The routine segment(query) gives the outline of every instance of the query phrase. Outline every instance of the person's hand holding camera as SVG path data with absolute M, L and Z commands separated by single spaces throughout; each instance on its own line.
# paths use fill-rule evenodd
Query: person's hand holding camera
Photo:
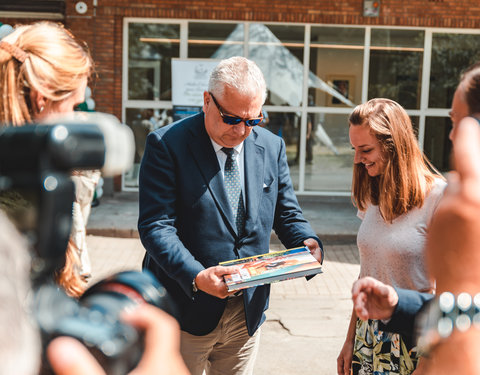
M 123 321 L 145 332 L 145 350 L 138 366 L 129 373 L 133 375 L 164 374 L 178 375 L 189 374 L 179 352 L 180 340 L 180 333 L 178 324 L 175 319 L 163 311 L 149 304 L 144 304 L 131 311 L 123 312 L 122 317 Z M 58 375 L 105 375 L 105 371 L 86 348 L 78 341 L 69 337 L 59 337 L 52 341 L 47 348 L 47 355 L 53 370 Z

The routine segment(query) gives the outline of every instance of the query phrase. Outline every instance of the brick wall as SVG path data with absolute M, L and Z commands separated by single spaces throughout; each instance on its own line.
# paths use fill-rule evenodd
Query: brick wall
M 462 28 L 480 28 L 480 2 L 476 0 L 394 0 L 381 0 L 380 16 L 377 18 L 363 17 L 363 0 L 334 1 L 330 0 L 220 0 L 213 1 L 195 0 L 97 0 L 97 7 L 93 6 L 94 0 L 83 0 L 89 5 L 86 15 L 79 15 L 75 10 L 76 1 L 67 1 L 65 24 L 80 38 L 85 40 L 90 47 L 97 65 L 97 78 L 93 91 L 98 110 L 113 113 L 119 118 L 121 114 L 122 61 L 122 22 L 124 17 L 232 20 L 275 22 L 288 22 L 336 24 L 412 26 Z
M 66 1 L 66 14 L 64 22 L 78 38 L 87 42 L 97 65 L 97 77 L 93 83 L 93 94 L 98 110 L 111 113 L 121 118 L 122 56 L 123 17 L 232 20 L 271 22 L 289 22 L 333 24 L 413 26 L 459 28 L 480 28 L 480 0 L 381 0 L 380 16 L 377 18 L 363 17 L 363 0 L 334 1 L 330 0 L 155 0 L 96 0 L 97 5 L 93 7 L 95 0 L 85 0 L 89 10 L 83 15 L 78 14 L 75 9 L 76 1 Z M 33 22 L 33 19 L 17 19 L 3 19 L 10 24 Z
M 230 20 L 270 22 L 291 22 L 324 24 L 379 25 L 454 28 L 480 28 L 480 0 L 380 0 L 380 16 L 376 18 L 363 17 L 363 0 L 332 1 L 327 0 L 165 0 L 85 0 L 89 10 L 82 16 L 75 11 L 76 0 L 66 1 L 66 11 L 65 24 L 79 38 L 86 41 L 90 48 L 97 65 L 97 77 L 92 87 L 97 110 L 112 113 L 121 119 L 122 61 L 123 17 Z

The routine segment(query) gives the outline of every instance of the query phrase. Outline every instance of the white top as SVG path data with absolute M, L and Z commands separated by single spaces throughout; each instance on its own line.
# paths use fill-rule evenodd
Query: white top
M 377 205 L 371 205 L 363 212 L 359 210 L 357 214 L 362 220 L 357 237 L 357 243 L 360 254 L 360 277 L 371 276 L 385 283 L 397 287 L 422 291 L 433 289 L 434 285 L 428 278 L 424 249 L 427 230 L 434 212 L 446 186 L 446 182 L 440 179 L 436 179 L 421 208 L 415 208 L 397 218 L 391 223 L 385 221 L 381 216 Z

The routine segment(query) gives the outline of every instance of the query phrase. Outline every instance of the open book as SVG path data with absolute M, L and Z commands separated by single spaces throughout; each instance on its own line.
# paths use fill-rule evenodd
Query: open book
M 314 258 L 306 247 L 299 247 L 250 257 L 223 262 L 219 265 L 226 266 L 239 266 L 239 272 L 223 276 L 229 291 L 237 290 L 269 283 L 321 273 L 323 268 L 320 263 Z

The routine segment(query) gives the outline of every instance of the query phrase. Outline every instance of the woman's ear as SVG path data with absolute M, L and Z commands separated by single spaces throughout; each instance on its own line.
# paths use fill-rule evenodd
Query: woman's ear
M 32 106 L 32 111 L 34 119 L 38 119 L 37 118 L 42 116 L 42 112 L 43 112 L 46 106 L 47 101 L 45 97 L 37 91 L 32 89 L 30 93 L 31 104 Z

